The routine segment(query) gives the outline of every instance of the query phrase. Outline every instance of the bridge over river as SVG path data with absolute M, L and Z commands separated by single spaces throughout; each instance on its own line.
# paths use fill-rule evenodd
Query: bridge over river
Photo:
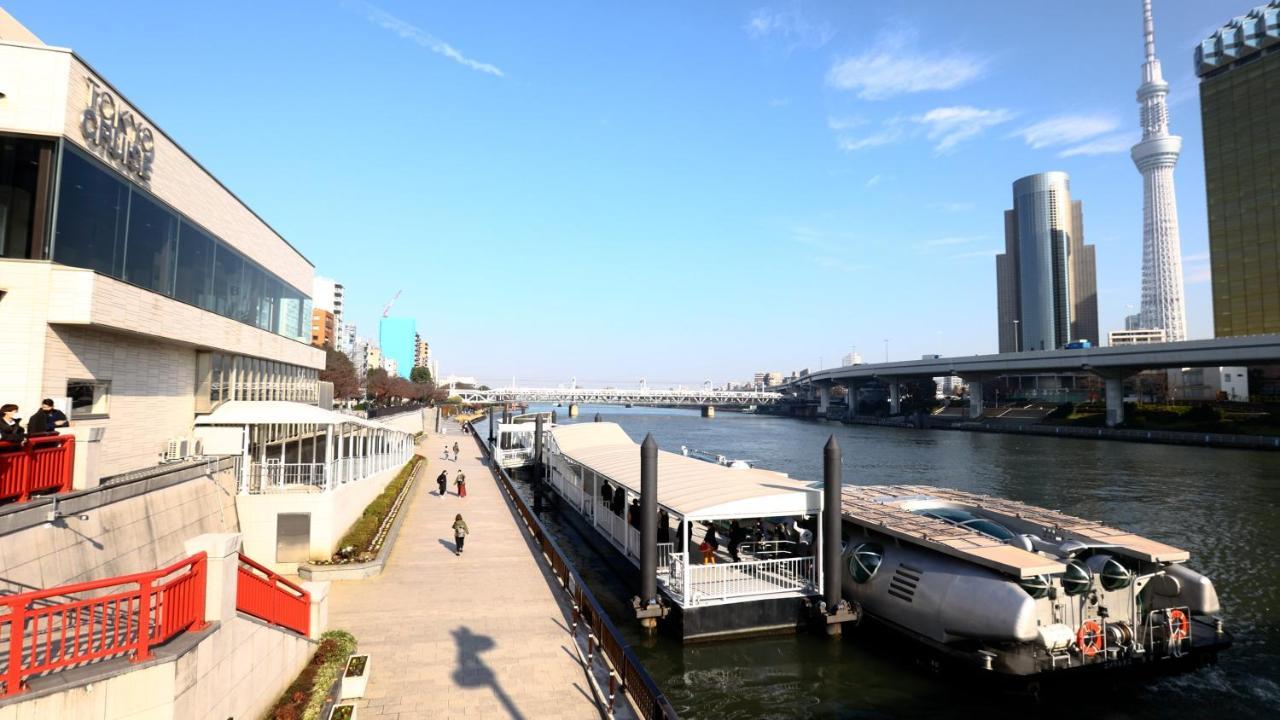
M 452 389 L 449 393 L 471 404 L 539 403 L 638 405 L 662 406 L 739 407 L 772 404 L 785 397 L 779 392 L 715 390 L 705 386 L 701 388 L 652 389 L 648 388 L 627 389 L 619 388 L 592 389 L 575 387 L 567 388 L 502 388 L 485 390 Z

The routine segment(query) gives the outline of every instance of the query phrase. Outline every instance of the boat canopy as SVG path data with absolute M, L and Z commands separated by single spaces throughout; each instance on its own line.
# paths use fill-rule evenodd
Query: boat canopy
M 821 484 L 793 479 L 783 474 L 759 469 L 734 469 L 668 452 L 658 451 L 658 505 L 688 520 L 717 520 L 818 514 L 821 510 Z M 640 492 L 640 447 L 615 423 L 593 422 L 552 427 L 550 434 L 554 449 L 572 463 L 591 471 L 610 484 L 623 486 L 637 496 Z
M 349 424 L 364 427 L 401 432 L 384 424 L 356 416 L 323 409 L 314 405 L 285 401 L 260 401 L 230 400 L 222 403 L 211 412 L 196 418 L 195 425 L 235 425 L 288 424 L 324 426 Z

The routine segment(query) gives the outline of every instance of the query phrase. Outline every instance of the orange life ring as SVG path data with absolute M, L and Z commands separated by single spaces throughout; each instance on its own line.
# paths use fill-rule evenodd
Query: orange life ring
M 1101 626 L 1093 620 L 1086 620 L 1077 631 L 1077 644 L 1084 656 L 1091 657 L 1103 649 L 1104 637 Z
M 1179 609 L 1171 609 L 1168 613 L 1168 618 L 1170 630 L 1170 642 L 1179 642 L 1189 636 L 1189 622 L 1186 613 Z

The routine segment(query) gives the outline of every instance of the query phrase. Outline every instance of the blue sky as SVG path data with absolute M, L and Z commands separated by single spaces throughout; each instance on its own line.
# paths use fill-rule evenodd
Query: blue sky
M 532 383 L 721 382 L 753 372 L 833 365 L 854 346 L 870 361 L 894 358 L 995 352 L 995 254 L 1003 247 L 1003 218 L 1015 178 L 1047 170 L 1066 170 L 1085 209 L 1085 241 L 1097 245 L 1100 320 L 1104 335 L 1140 300 L 1142 202 L 1140 179 L 1127 154 L 1139 131 L 1136 100 L 1142 54 L 1139 0 L 763 2 L 531 3 L 304 0 L 100 4 L 49 0 L 7 0 L 5 7 L 48 43 L 74 48 L 329 275 L 347 285 L 349 314 L 370 337 L 383 303 L 403 288 L 394 313 L 414 316 L 447 372 Z M 1192 50 L 1197 41 L 1253 4 L 1248 0 L 1156 0 L 1157 47 L 1171 86 L 1171 124 L 1185 145 L 1177 176 L 1190 336 L 1212 336 L 1201 136 Z

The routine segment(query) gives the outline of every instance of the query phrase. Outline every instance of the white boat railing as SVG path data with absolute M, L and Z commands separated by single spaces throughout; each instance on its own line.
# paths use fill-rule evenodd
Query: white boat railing
M 519 467 L 523 466 L 531 462 L 534 456 L 534 448 L 522 448 L 499 449 L 495 450 L 493 454 L 499 466 L 504 468 Z
M 689 592 L 686 601 L 686 605 L 695 605 L 708 600 L 719 600 L 817 588 L 815 558 L 804 557 L 775 560 L 753 561 L 689 566 L 688 571 Z
M 672 557 L 675 552 L 674 547 L 674 543 L 657 543 L 658 556 L 657 561 L 657 568 L 661 571 L 669 567 L 672 561 Z

